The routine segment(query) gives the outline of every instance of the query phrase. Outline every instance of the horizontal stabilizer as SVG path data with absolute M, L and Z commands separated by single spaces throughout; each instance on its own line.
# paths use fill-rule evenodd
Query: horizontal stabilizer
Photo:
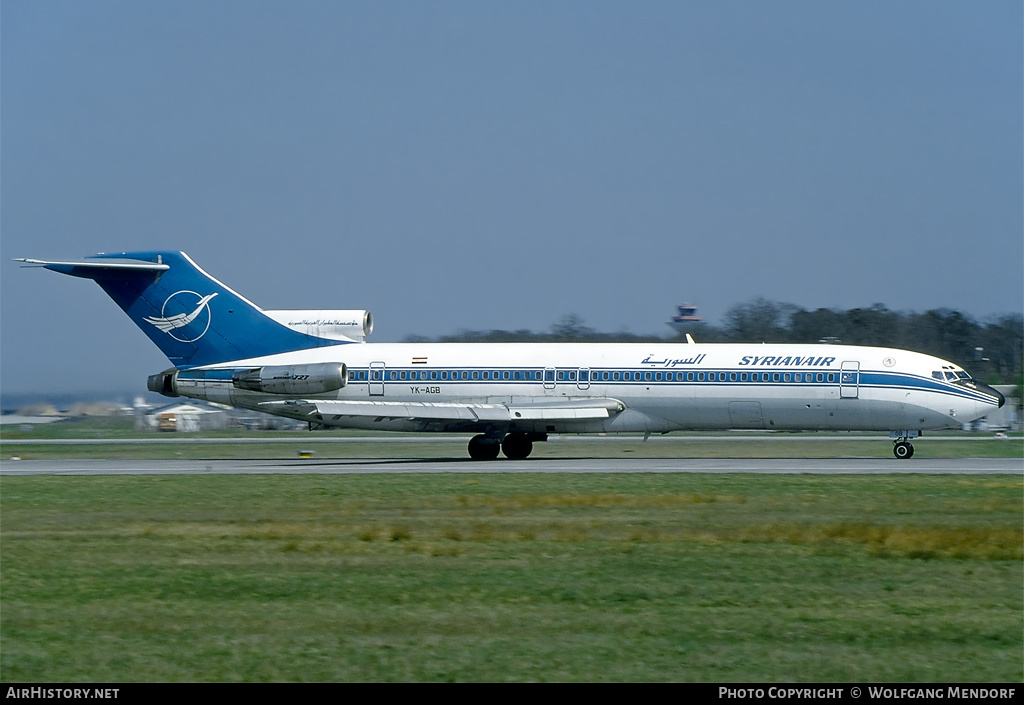
M 66 274 L 74 274 L 73 270 L 80 269 L 90 272 L 97 272 L 101 270 L 134 271 L 142 271 L 157 272 L 169 270 L 169 265 L 163 263 L 147 262 L 131 259 L 98 259 L 75 261 L 52 261 L 24 258 L 15 258 L 14 260 L 30 266 L 39 266 Z M 91 276 L 83 272 L 82 276 Z

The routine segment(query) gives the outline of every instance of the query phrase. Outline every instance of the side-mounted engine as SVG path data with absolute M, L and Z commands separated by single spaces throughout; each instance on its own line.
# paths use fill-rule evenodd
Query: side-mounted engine
M 318 363 L 314 364 L 278 366 L 267 366 L 234 372 L 232 376 L 232 385 L 237 388 L 251 391 L 276 394 L 312 395 L 334 391 L 344 386 L 347 380 L 346 366 L 342 363 Z
M 343 387 L 347 381 L 347 369 L 344 363 L 334 362 L 296 365 L 267 366 L 237 370 L 211 370 L 195 369 L 182 371 L 172 368 L 148 378 L 148 390 L 170 397 L 176 397 L 180 395 L 197 396 L 191 392 L 205 390 L 196 397 L 216 400 L 206 395 L 210 391 L 206 384 L 226 382 L 228 373 L 233 388 L 263 393 L 297 395 L 316 395 L 334 391 Z M 184 384 L 185 392 L 178 388 Z

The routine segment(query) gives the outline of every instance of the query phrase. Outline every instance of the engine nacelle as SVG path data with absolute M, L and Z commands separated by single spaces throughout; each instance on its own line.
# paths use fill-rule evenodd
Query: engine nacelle
M 363 310 L 278 310 L 262 312 L 279 323 L 304 334 L 325 339 L 349 342 L 361 342 L 373 332 L 373 321 L 371 312 Z
M 238 371 L 232 375 L 232 383 L 235 388 L 259 392 L 277 394 L 311 395 L 329 392 L 339 389 L 345 385 L 347 380 L 346 364 L 340 363 L 319 363 L 302 365 L 270 366 Z
M 178 370 L 175 368 L 171 368 L 155 375 L 150 375 L 147 379 L 147 387 L 149 391 L 155 392 L 168 397 L 179 397 L 176 387 L 176 377 Z

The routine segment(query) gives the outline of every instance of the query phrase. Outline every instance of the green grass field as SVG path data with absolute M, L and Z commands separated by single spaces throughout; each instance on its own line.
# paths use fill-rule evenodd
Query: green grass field
M 5 681 L 548 681 L 1024 681 L 1024 586 L 1021 579 L 1024 490 L 1020 476 L 486 475 L 382 475 L 0 477 L 0 677 Z

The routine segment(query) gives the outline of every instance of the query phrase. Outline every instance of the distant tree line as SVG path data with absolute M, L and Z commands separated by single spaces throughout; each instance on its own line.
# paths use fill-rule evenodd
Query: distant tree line
M 699 342 L 815 343 L 824 342 L 905 349 L 933 355 L 962 365 L 972 376 L 993 384 L 1021 384 L 1024 353 L 1024 316 L 1009 313 L 980 323 L 968 315 L 948 309 L 929 310 L 923 313 L 893 311 L 881 304 L 843 311 L 821 308 L 812 311 L 790 304 L 758 299 L 732 307 L 726 314 L 722 326 L 696 321 L 689 330 L 663 337 L 622 332 L 610 333 L 600 332 L 586 326 L 582 318 L 574 314 L 564 316 L 545 333 L 524 329 L 516 330 L 462 331 L 432 339 L 438 342 L 683 342 L 688 332 Z M 409 337 L 407 343 L 431 340 L 423 337 Z

